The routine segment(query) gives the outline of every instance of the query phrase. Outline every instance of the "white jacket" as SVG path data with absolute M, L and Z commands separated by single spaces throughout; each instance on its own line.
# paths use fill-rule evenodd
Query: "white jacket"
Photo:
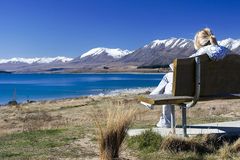
M 216 61 L 223 59 L 226 55 L 230 53 L 230 50 L 227 48 L 223 46 L 215 45 L 207 45 L 209 46 L 205 46 L 201 48 L 195 53 L 190 56 L 191 57 L 195 57 L 200 55 L 207 54 L 211 60 Z M 169 65 L 172 70 L 173 70 L 173 65 L 172 63 Z
M 207 45 L 209 46 L 205 46 L 201 48 L 194 54 L 189 57 L 195 57 L 203 54 L 207 54 L 211 60 L 216 61 L 223 59 L 229 52 L 230 54 L 230 50 L 227 48 L 222 46 L 216 45 Z

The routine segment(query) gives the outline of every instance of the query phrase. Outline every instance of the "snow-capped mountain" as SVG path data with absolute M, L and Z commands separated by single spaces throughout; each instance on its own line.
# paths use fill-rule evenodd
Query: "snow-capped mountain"
M 132 51 L 126 50 L 122 50 L 118 48 L 117 49 L 103 48 L 96 48 L 92 49 L 85 53 L 80 56 L 80 58 L 82 58 L 90 56 L 95 56 L 105 53 L 109 56 L 113 57 L 114 59 L 118 59 L 123 57 L 131 53 L 132 53 Z
M 5 71 L 26 73 L 33 72 L 45 72 L 49 73 L 54 72 L 89 72 L 106 71 L 107 68 L 110 71 L 114 71 L 114 69 L 118 71 L 122 70 L 127 71 L 132 68 L 143 67 L 156 67 L 165 66 L 169 64 L 176 58 L 185 58 L 196 52 L 194 48 L 193 40 L 181 38 L 169 38 L 162 40 L 155 40 L 134 51 L 124 50 L 119 49 L 101 48 L 96 48 L 92 49 L 78 57 L 73 59 L 65 57 L 45 58 L 22 58 L 0 59 L 0 70 Z M 218 41 L 219 45 L 225 46 L 237 54 L 240 54 L 240 39 L 236 40 L 230 38 L 220 41 Z
M 45 58 L 47 57 L 41 58 L 16 58 L 4 59 L 0 59 L 0 64 L 13 63 L 21 63 L 32 64 L 36 63 L 41 64 L 47 63 L 45 64 L 56 62 L 61 62 L 63 63 L 68 62 L 74 59 L 70 58 L 58 56 L 59 57 Z
M 240 39 L 235 40 L 231 38 L 229 38 L 218 42 L 220 46 L 221 45 L 224 46 L 236 53 L 240 54 Z
M 190 43 L 192 43 L 192 40 L 189 40 L 181 38 L 177 39 L 179 38 L 168 38 L 170 39 L 160 40 L 155 40 L 149 44 L 144 46 L 144 48 L 154 48 L 160 46 L 165 46 L 163 47 L 167 48 L 165 47 L 172 48 L 176 47 L 183 48 Z
M 172 62 L 175 58 L 182 58 L 187 57 L 195 52 L 195 51 L 192 40 L 180 38 L 168 38 L 170 39 L 160 40 L 155 40 L 141 48 L 138 49 L 134 52 L 133 53 L 122 58 L 121 61 L 125 63 L 129 63 L 134 64 L 140 66 L 162 66 L 167 65 Z
M 136 50 L 136 51 L 131 54 L 126 56 L 119 60 L 122 62 L 130 64 L 134 64 L 138 66 L 164 66 L 170 64 L 174 59 L 179 58 L 184 58 L 188 57 L 197 51 L 194 48 L 193 40 L 181 38 L 168 38 L 170 39 L 160 40 L 155 40 L 141 48 Z M 236 40 L 230 38 L 220 41 L 218 41 L 219 45 L 225 46 L 234 52 L 238 54 L 240 54 L 240 40 Z
M 94 65 L 99 64 L 110 63 L 122 58 L 123 57 L 132 53 L 132 51 L 126 50 L 122 50 L 118 48 L 117 49 L 105 48 L 95 48 L 88 51 L 89 52 L 84 53 L 79 57 L 75 58 L 72 62 L 74 63 L 78 63 L 83 65 L 84 64 L 92 64 Z
M 57 67 L 59 68 L 59 66 L 61 67 L 65 65 L 70 61 L 73 59 L 71 58 L 70 58 L 58 56 L 59 57 L 46 58 L 48 57 L 38 58 L 16 58 L 4 59 L 0 59 L 0 71 L 20 72 L 24 73 L 35 72 L 40 72 L 51 69 Z

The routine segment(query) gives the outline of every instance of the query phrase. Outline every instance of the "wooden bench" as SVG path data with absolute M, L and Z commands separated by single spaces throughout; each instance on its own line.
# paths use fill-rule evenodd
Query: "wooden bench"
M 140 97 L 140 100 L 147 103 L 155 105 L 169 104 L 173 104 L 171 118 L 171 124 L 172 132 L 175 133 L 175 106 L 179 106 L 182 110 L 182 124 L 183 132 L 184 136 L 187 136 L 187 130 L 186 109 L 192 107 L 200 100 L 226 99 L 239 98 L 240 88 L 240 55 L 230 54 L 222 60 L 216 61 L 211 61 L 207 55 L 202 55 L 197 57 L 182 59 L 175 59 L 173 63 L 174 64 L 173 81 L 172 95 L 159 95 Z

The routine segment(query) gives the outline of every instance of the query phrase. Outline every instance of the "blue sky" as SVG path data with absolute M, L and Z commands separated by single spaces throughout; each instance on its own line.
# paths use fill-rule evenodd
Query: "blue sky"
M 92 48 L 99 47 L 119 48 L 132 50 L 140 47 L 156 39 L 162 39 L 172 37 L 179 37 L 192 39 L 195 33 L 200 29 L 206 27 L 211 27 L 216 36 L 219 40 L 230 37 L 236 39 L 240 39 L 240 1 L 236 0 L 0 0 L 0 58 L 23 57 L 48 57 L 61 56 L 76 57 Z

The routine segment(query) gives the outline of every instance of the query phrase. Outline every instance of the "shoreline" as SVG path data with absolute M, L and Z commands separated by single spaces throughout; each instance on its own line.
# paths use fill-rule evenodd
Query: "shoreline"
M 86 74 L 165 74 L 169 72 L 165 71 L 167 72 L 133 72 L 135 71 L 129 72 L 122 72 L 112 71 L 114 72 L 110 71 L 112 72 L 62 72 L 64 73 L 60 72 L 59 73 L 51 72 L 53 73 L 43 72 L 37 72 L 29 73 L 25 72 L 27 73 L 23 72 L 24 73 L 19 72 L 5 73 L 0 73 L 1 74 L 17 75 L 28 75 L 35 74 L 37 75 L 42 74 L 51 75 L 51 74 L 55 75 L 59 74 L 60 75 L 71 75 Z
M 87 98 L 106 97 L 120 96 L 127 95 L 131 95 L 146 94 L 151 92 L 155 87 L 137 87 L 139 88 L 134 88 L 118 89 L 110 91 L 109 91 L 106 93 L 102 93 L 91 95 L 83 95 L 75 97 L 57 98 L 44 99 L 34 100 L 21 101 L 16 104 L 18 105 L 32 104 L 37 103 L 44 103 L 49 102 L 49 103 L 61 101 L 78 100 L 78 99 Z M 0 107 L 3 107 L 12 106 L 7 103 L 5 104 L 0 104 Z
M 83 69 L 79 68 L 77 69 L 63 70 L 57 71 L 39 70 L 27 71 L 9 70 L 4 71 L 7 72 L 11 72 L 8 74 L 78 74 L 93 73 L 91 74 L 101 73 L 105 74 L 110 73 L 115 73 L 124 74 L 124 73 L 128 74 L 135 73 L 139 74 L 150 73 L 166 73 L 172 70 L 169 68 L 131 68 L 133 69 L 125 68 L 113 68 L 107 69 L 99 68 L 95 68 Z
M 51 74 L 42 74 L 44 75 L 36 74 L 29 74 L 25 76 L 24 74 L 10 74 L 6 76 L 1 76 L 1 83 L 6 90 L 5 94 L 2 93 L 2 97 L 0 99 L 0 106 L 4 106 L 15 100 L 19 103 L 25 103 L 28 101 L 39 101 L 60 99 L 71 98 L 77 98 L 83 96 L 91 96 L 111 94 L 115 94 L 119 92 L 138 92 L 141 90 L 147 90 L 157 86 L 162 77 L 165 73 L 122 73 L 112 72 L 110 73 L 82 73 L 61 75 Z M 13 96 L 16 89 L 16 96 Z M 91 85 L 95 85 L 92 88 Z M 40 87 L 43 86 L 43 88 Z M 40 91 L 40 93 L 37 92 Z

